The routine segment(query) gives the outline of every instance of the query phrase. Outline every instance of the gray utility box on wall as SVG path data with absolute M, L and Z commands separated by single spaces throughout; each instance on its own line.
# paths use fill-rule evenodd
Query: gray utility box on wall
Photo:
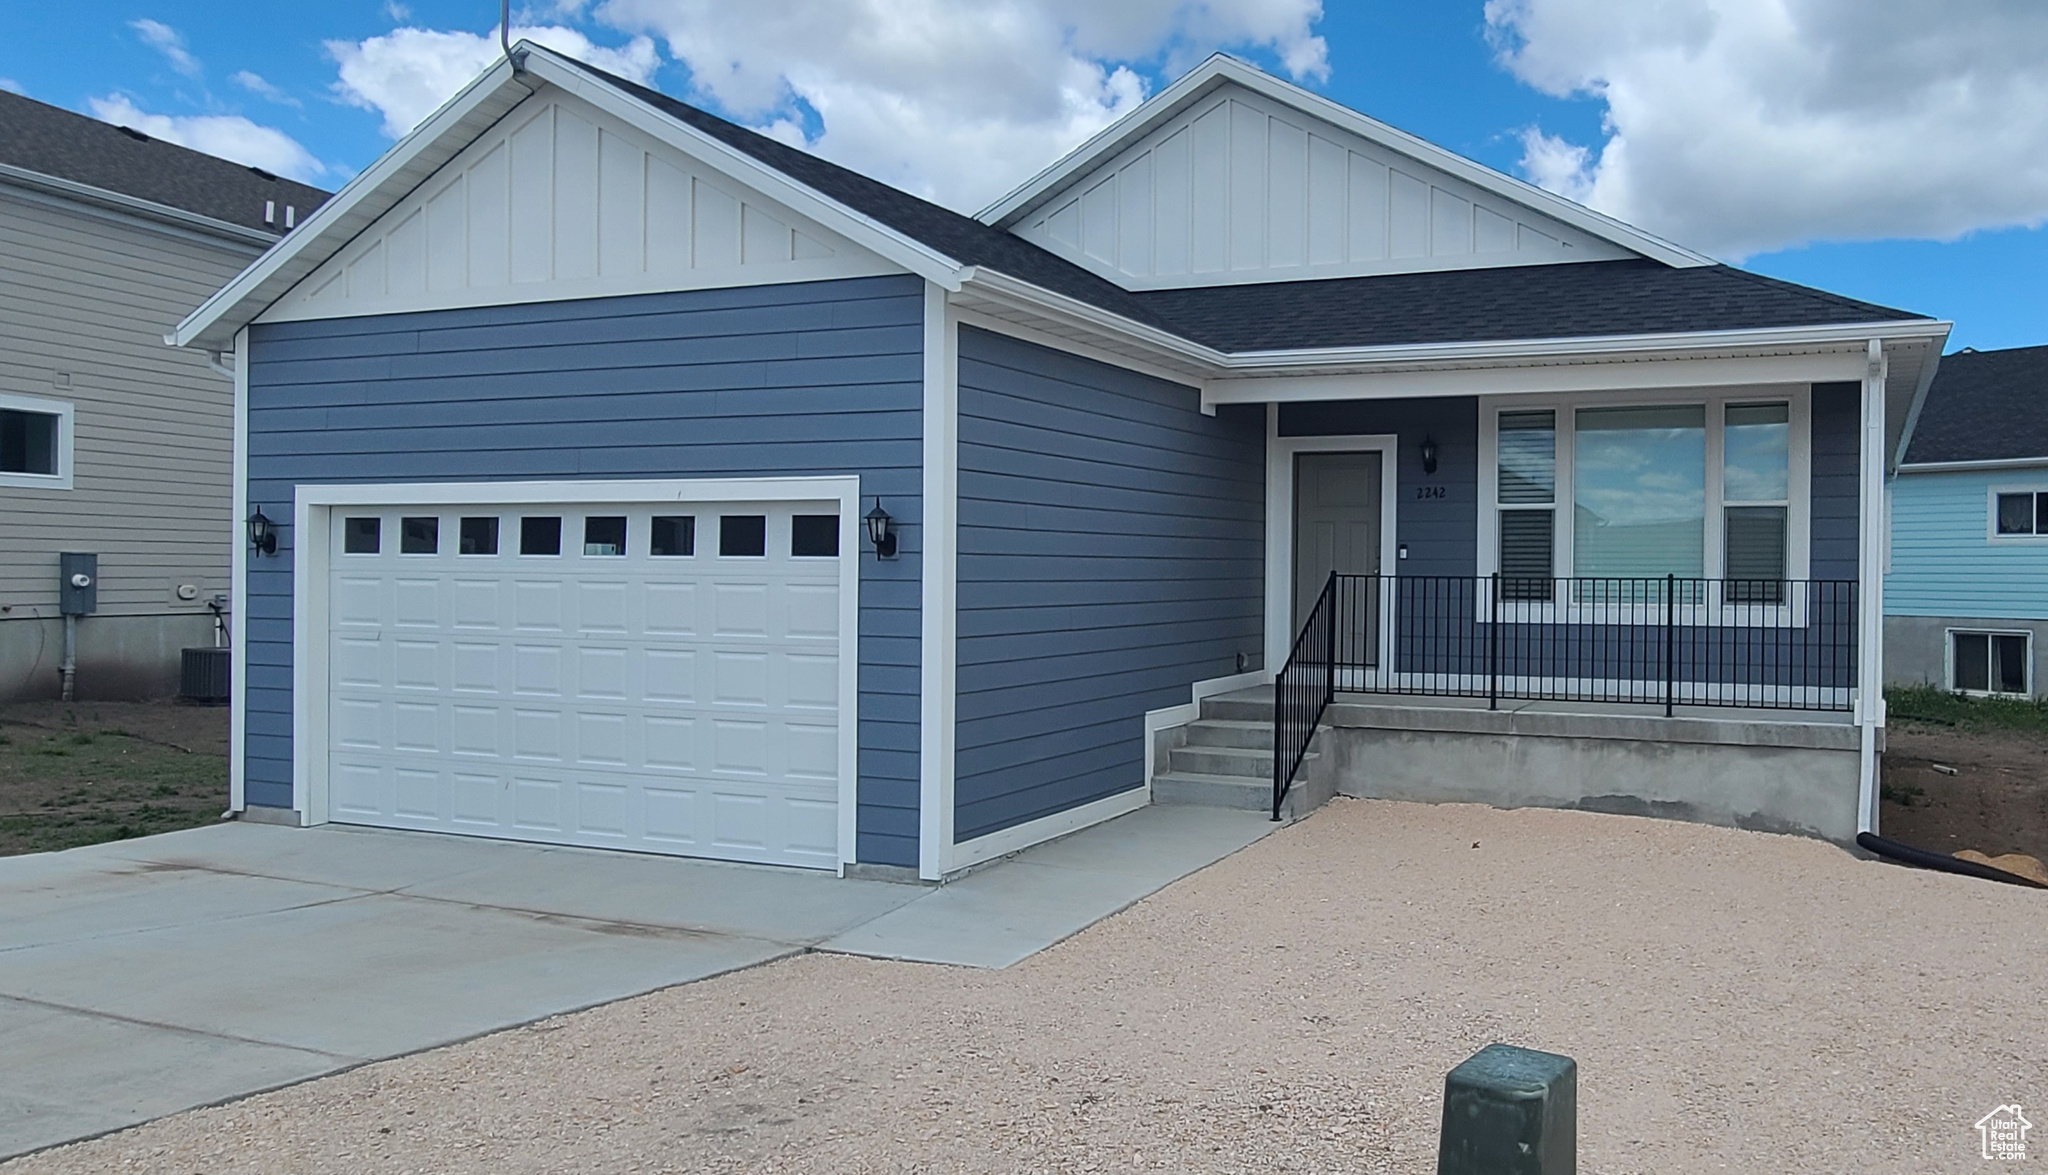
M 98 579 L 96 554 L 67 552 L 60 554 L 60 613 L 64 615 L 88 615 L 96 612 Z

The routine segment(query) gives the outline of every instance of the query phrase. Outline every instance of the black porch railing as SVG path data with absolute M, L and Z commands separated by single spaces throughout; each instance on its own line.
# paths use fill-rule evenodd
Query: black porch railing
M 1339 577 L 1333 574 L 1323 587 L 1295 639 L 1287 661 L 1275 679 L 1274 719 L 1275 723 L 1274 758 L 1273 820 L 1279 821 L 1286 793 L 1307 751 L 1326 708 L 1334 698 L 1337 677 Z
M 1492 708 L 1504 700 L 1588 701 L 1656 705 L 1669 717 L 1680 706 L 1846 712 L 1853 706 L 1857 626 L 1855 581 L 1648 577 L 1384 576 L 1331 575 L 1276 682 L 1275 817 L 1327 704 L 1340 692 L 1486 698 Z

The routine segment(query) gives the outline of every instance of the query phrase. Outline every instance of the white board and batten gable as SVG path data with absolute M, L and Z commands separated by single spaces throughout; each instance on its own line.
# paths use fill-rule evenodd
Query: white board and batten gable
M 1010 219 L 1012 232 L 1133 289 L 1625 258 L 1637 255 L 1606 240 L 1242 86 L 1223 85 Z
M 782 283 L 903 272 L 894 264 L 565 92 L 543 86 L 270 306 L 256 321 L 286 321 L 677 290 Z

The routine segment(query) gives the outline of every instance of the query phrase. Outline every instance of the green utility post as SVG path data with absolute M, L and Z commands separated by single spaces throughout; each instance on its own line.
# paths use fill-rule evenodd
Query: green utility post
M 1447 1075 L 1437 1175 L 1576 1175 L 1576 1063 L 1569 1057 L 1493 1043 L 1462 1063 Z

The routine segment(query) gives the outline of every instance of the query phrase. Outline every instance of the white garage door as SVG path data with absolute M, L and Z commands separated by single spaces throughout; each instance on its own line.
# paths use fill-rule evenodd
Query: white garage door
M 330 519 L 329 816 L 337 822 L 826 868 L 838 862 L 840 588 L 837 502 L 681 505 L 333 508 Z

